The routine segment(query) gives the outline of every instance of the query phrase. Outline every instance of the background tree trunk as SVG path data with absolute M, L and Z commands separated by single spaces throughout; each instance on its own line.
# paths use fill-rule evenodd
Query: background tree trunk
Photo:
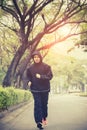
M 22 46 L 20 46 L 13 59 L 10 66 L 9 67 L 5 77 L 4 76 L 3 85 L 2 83 L 3 87 L 11 86 L 13 82 L 15 72 L 18 64 L 26 49 L 26 47 L 23 43 Z

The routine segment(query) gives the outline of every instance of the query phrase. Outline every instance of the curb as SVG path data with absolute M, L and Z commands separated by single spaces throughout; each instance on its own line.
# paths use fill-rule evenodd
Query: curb
M 20 104 L 15 105 L 8 108 L 8 110 L 1 111 L 0 114 L 0 119 L 4 118 L 4 117 L 13 112 L 17 110 L 22 107 L 24 107 L 28 105 L 33 101 L 31 100 L 29 101 L 20 103 Z

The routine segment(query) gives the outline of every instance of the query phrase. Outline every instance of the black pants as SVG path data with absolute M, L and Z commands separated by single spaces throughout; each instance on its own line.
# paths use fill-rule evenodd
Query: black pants
M 32 93 L 34 98 L 34 115 L 35 121 L 36 123 L 41 122 L 42 122 L 42 118 L 46 118 L 48 115 L 48 100 L 49 92 L 35 92 L 37 93 Z

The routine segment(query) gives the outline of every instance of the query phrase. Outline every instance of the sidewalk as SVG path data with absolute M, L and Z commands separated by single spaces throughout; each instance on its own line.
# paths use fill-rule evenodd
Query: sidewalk
M 0 129 L 5 130 L 32 130 L 29 128 L 33 125 L 30 124 L 36 125 L 31 122 L 35 122 L 33 120 L 33 102 L 29 102 L 31 103 L 26 104 L 23 106 L 22 106 L 15 110 L 11 112 L 12 111 L 3 114 L 6 114 L 2 117 L 4 118 L 0 118 Z M 30 117 L 29 113 L 32 113 L 32 116 Z
M 8 110 L 1 111 L 0 114 L 0 119 L 6 116 L 10 113 L 17 110 L 22 107 L 26 106 L 28 103 L 29 102 L 23 102 L 25 103 L 20 103 L 20 104 L 9 107 Z

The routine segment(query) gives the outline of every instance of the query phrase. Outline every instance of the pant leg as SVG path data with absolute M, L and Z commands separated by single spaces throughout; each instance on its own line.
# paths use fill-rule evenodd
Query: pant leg
M 41 98 L 41 94 L 39 93 L 33 93 L 34 103 L 34 118 L 36 123 L 41 122 L 42 122 L 42 107 Z
M 48 102 L 49 92 L 43 92 L 45 93 L 41 93 L 41 98 L 42 106 L 42 110 L 43 118 L 45 119 L 48 115 Z

